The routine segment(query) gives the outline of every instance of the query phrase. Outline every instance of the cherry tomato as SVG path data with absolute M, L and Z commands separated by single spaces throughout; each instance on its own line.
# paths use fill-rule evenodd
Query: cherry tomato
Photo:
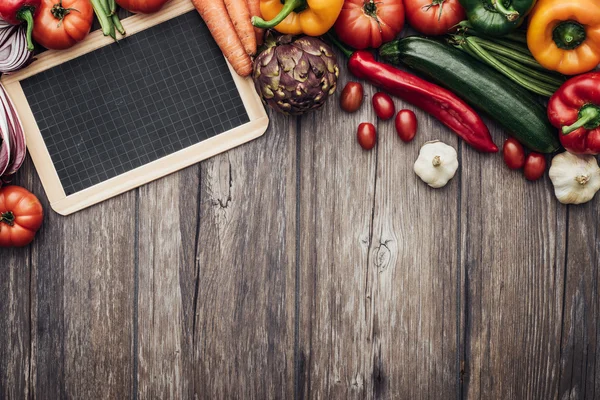
M 372 97 L 372 102 L 375 112 L 380 119 L 387 120 L 393 117 L 395 112 L 395 107 L 393 102 L 389 95 L 382 92 L 378 92 Z
M 362 104 L 363 100 L 363 87 L 360 83 L 356 82 L 348 82 L 342 91 L 340 98 L 340 105 L 342 109 L 347 112 L 352 113 L 358 110 Z
M 48 49 L 62 50 L 71 47 L 85 38 L 90 31 L 93 22 L 94 14 L 92 3 L 88 0 L 43 0 L 35 17 L 34 22 L 33 38 L 41 45 Z
M 505 164 L 511 169 L 515 170 L 523 167 L 525 163 L 525 153 L 523 147 L 515 138 L 510 138 L 505 141 L 503 148 L 503 156 Z
M 524 174 L 527 180 L 534 181 L 540 179 L 544 175 L 546 168 L 546 160 L 543 155 L 538 153 L 534 152 L 530 153 L 525 162 L 524 170 Z
M 399 138 L 405 142 L 409 142 L 413 140 L 415 136 L 417 131 L 418 123 L 415 115 L 413 111 L 409 110 L 400 110 L 396 116 L 395 121 L 395 125 Z
M 380 47 L 383 43 L 388 42 L 394 39 L 402 29 L 404 25 L 404 11 L 403 0 L 346 0 L 334 26 L 336 33 L 341 41 L 356 49 L 375 48 Z
M 357 138 L 359 143 L 363 149 L 367 150 L 371 150 L 375 146 L 376 142 L 376 129 L 374 125 L 370 123 L 361 123 L 358 127 L 357 134 Z
M 406 17 L 411 26 L 417 31 L 426 35 L 433 36 L 442 35 L 447 33 L 460 22 L 466 19 L 466 15 L 458 0 L 405 0 Z
M 20 247 L 25 246 L 32 242 L 43 221 L 43 211 L 42 206 L 37 197 L 22 187 L 14 186 L 7 186 L 0 189 L 0 247 Z

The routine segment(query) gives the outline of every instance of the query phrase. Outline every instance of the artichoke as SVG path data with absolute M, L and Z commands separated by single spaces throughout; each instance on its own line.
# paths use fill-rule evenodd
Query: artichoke
M 278 112 L 290 115 L 301 115 L 309 111 L 320 108 L 331 94 L 335 93 L 339 70 L 335 54 L 330 46 L 315 37 L 304 36 L 294 39 L 288 35 L 271 38 L 267 41 L 267 48 L 256 57 L 253 72 L 253 78 L 257 92 L 265 103 Z

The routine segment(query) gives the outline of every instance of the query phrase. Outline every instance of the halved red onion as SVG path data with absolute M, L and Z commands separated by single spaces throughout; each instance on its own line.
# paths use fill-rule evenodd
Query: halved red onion
M 2 176 L 8 167 L 10 163 L 11 150 L 9 129 L 8 124 L 8 119 L 4 113 L 0 113 L 0 176 Z
M 26 141 L 23 127 L 12 101 L 1 84 L 0 85 L 0 100 L 1 110 L 3 110 L 8 124 L 10 147 L 10 161 L 3 175 L 11 175 L 17 172 L 24 162 L 26 155 Z
M 31 61 L 33 53 L 27 49 L 26 28 L 24 24 L 17 26 L 12 25 L 4 26 L 0 25 L 0 73 L 9 73 L 14 72 L 28 65 Z

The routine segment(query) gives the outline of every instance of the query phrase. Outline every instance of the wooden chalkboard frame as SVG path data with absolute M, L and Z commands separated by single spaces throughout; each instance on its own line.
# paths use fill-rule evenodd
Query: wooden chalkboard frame
M 2 78 L 2 82 L 15 105 L 26 132 L 27 146 L 52 208 L 61 215 L 68 215 L 196 163 L 261 136 L 267 129 L 269 120 L 260 99 L 256 93 L 251 79 L 241 77 L 228 65 L 249 117 L 250 122 L 147 164 L 69 196 L 66 195 L 41 133 L 20 83 L 22 80 L 113 43 L 113 38 L 103 36 L 102 31 L 94 31 L 86 39 L 68 50 L 62 51 L 49 51 L 42 53 L 32 65 L 12 75 L 7 75 Z M 122 22 L 129 36 L 193 10 L 194 8 L 190 0 L 172 0 L 158 13 L 146 15 L 139 14 L 126 18 Z

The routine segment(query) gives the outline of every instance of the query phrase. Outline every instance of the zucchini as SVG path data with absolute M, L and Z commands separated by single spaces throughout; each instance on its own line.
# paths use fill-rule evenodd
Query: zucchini
M 561 147 L 555 129 L 549 122 L 546 110 L 534 95 L 498 72 L 457 49 L 434 40 L 415 36 L 411 36 L 384 44 L 380 49 L 380 56 L 386 61 L 396 65 L 402 63 L 452 91 L 475 108 L 485 113 L 497 122 L 525 146 L 533 150 L 544 153 L 553 153 Z

